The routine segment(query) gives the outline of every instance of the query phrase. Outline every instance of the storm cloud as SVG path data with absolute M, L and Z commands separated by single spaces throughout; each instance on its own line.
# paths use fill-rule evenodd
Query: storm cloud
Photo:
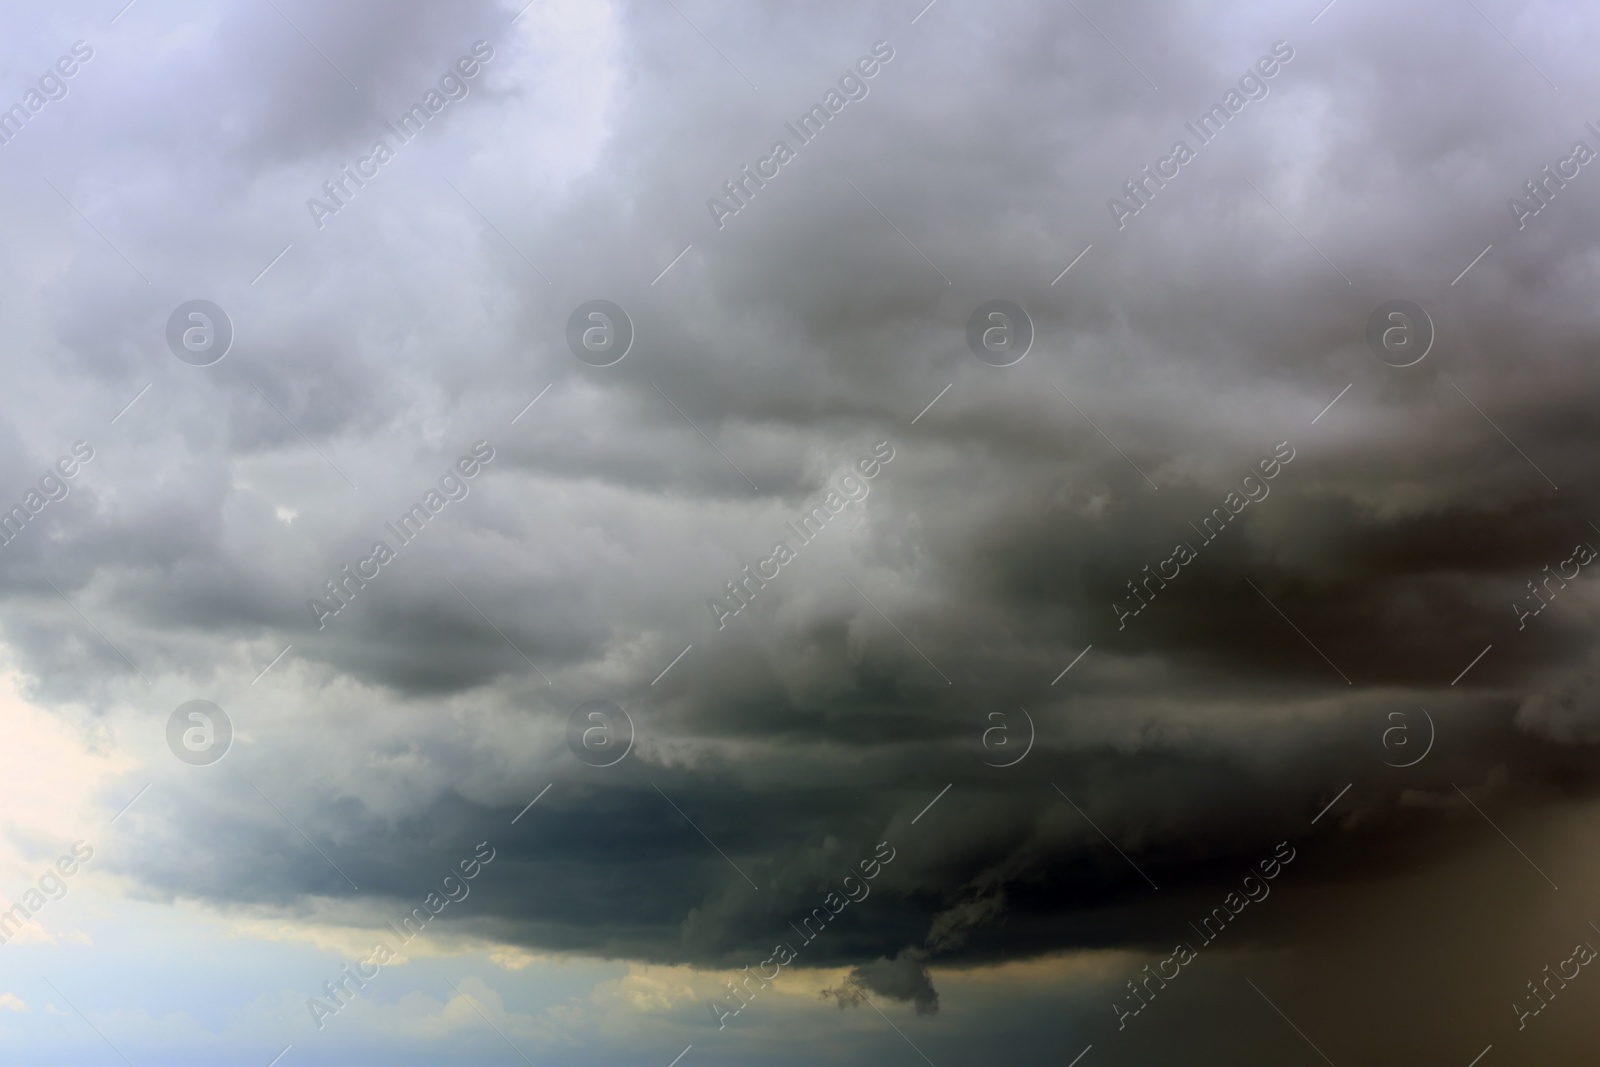
M 408 911 L 479 841 L 497 857 L 435 924 L 439 947 L 717 976 L 669 1026 L 640 1013 L 604 1055 L 743 1057 L 792 1017 L 749 985 L 726 1044 L 708 1004 L 788 944 L 816 1027 L 853 1063 L 879 1050 L 852 1030 L 890 1011 L 918 1050 L 1010 1047 L 1021 1062 L 1066 1062 L 1086 1045 L 1140 1058 L 1310 1054 L 1265 999 L 1338 1062 L 1407 1063 L 1524 1043 L 1544 1063 L 1588 1062 L 1575 989 L 1520 1029 L 1506 1006 L 1582 939 L 1600 761 L 1595 658 L 1596 432 L 1596 175 L 1575 144 L 1600 152 L 1600 110 L 1583 111 L 1600 22 L 1563 5 L 1234 5 L 482 3 L 62 5 L 17 14 L 0 88 L 17 100 L 79 40 L 95 54 L 0 150 L 9 232 L 0 267 L 9 402 L 0 405 L 0 507 L 22 509 L 0 550 L 0 637 L 26 697 L 119 768 L 97 787 L 117 900 L 284 929 L 373 931 Z M 200 698 L 225 708 L 233 733 L 224 759 L 196 767 L 169 740 L 174 708 Z M 1413 363 L 1369 346 L 1369 319 L 1396 299 L 1420 305 L 1427 354 Z M 233 341 L 220 360 L 173 342 L 171 320 L 194 299 L 221 307 Z M 580 1063 L 600 1054 L 551 1015 L 514 1032 L 537 1060 Z M 1425 961 L 1451 960 L 1405 1012 L 1355 1012 Z M 47 507 L 26 501 L 77 441 L 95 455 Z M 1394 912 L 1427 907 L 1489 933 L 1465 959 L 1441 919 L 1407 927 Z M 1032 339 L 1020 361 L 971 345 L 993 324 Z M 970 1005 L 1022 986 L 1066 990 L 1059 1010 L 1022 992 L 994 1016 Z M 1295 852 L 1256 901 L 1242 887 L 1280 847 Z M 846 906 L 844 884 L 881 848 L 896 853 Z M 1141 984 L 1187 942 L 1181 977 Z M 324 966 L 284 997 L 321 996 Z M 1002 299 L 1026 321 L 973 316 Z

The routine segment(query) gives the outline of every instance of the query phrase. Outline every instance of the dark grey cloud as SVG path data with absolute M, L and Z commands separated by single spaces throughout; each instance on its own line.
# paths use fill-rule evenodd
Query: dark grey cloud
M 0 68 L 20 78 L 81 36 L 98 50 L 71 89 L 0 151 L 14 234 L 0 319 L 13 385 L 0 409 L 0 500 L 15 499 L 72 440 L 92 440 L 97 460 L 0 555 L 4 638 L 40 701 L 140 736 L 161 785 L 128 820 L 140 843 L 114 860 L 140 895 L 305 916 L 385 912 L 414 898 L 464 846 L 489 838 L 502 855 L 452 925 L 533 949 L 736 968 L 758 959 L 881 841 L 901 857 L 803 953 L 802 965 L 850 968 L 841 1007 L 867 993 L 936 1011 L 935 973 L 1088 948 L 1157 952 L 1280 840 L 1304 849 L 1297 900 L 1226 951 L 1337 956 L 1324 980 L 1283 965 L 1305 1003 L 1385 958 L 1375 934 L 1342 956 L 1318 931 L 1339 893 L 1378 915 L 1416 873 L 1464 864 L 1491 832 L 1455 787 L 1507 818 L 1580 805 L 1597 786 L 1588 572 L 1523 628 L 1510 605 L 1593 529 L 1591 167 L 1519 231 L 1504 201 L 1583 137 L 1592 19 L 1563 8 L 1284 9 L 942 2 L 911 23 L 920 5 L 665 6 L 517 15 L 518 4 L 135 8 L 117 21 L 88 4 L 36 16 Z M 306 201 L 478 39 L 496 48 L 477 81 L 319 230 Z M 705 603 L 880 440 L 896 455 L 852 504 L 720 630 Z M 1280 39 L 1295 50 L 1269 86 L 1119 230 L 1107 204 Z M 894 58 L 722 228 L 705 204 L 882 39 Z M 162 760 L 158 736 L 173 706 L 201 694 L 228 707 L 241 728 L 237 751 L 205 777 Z M 623 704 L 639 729 L 635 750 L 616 768 L 586 768 L 566 748 L 567 715 L 592 697 Z M 202 295 L 229 310 L 236 348 L 210 369 L 179 364 L 161 338 L 173 306 Z M 1397 297 L 1423 304 L 1439 334 L 1423 363 L 1394 369 L 1365 349 L 1366 316 Z M 966 350 L 967 316 L 994 297 L 1026 307 L 1038 337 L 1023 363 L 995 369 Z M 593 368 L 566 350 L 567 315 L 596 297 L 625 307 L 637 338 L 621 364 Z M 470 489 L 404 547 L 386 530 L 480 439 L 496 451 Z M 306 601 L 382 539 L 398 556 L 321 627 Z M 1382 763 L 1389 713 L 1421 707 L 1438 727 L 1430 757 L 1403 772 Z M 1213 542 L 1195 528 L 1283 441 L 1296 456 Z M 984 729 L 1025 707 L 1038 734 L 1015 768 L 985 767 Z M 1123 627 L 1113 605 L 1184 542 L 1196 556 Z M 1227 1029 L 1191 1003 L 1138 1039 L 1174 1049 L 1184 1026 L 1215 1039 Z

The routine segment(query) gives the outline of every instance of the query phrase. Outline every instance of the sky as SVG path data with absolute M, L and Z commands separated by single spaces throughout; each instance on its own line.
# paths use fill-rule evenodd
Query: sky
M 1165 3 L 1143 0 L 736 3 L 720 0 L 67 1 L 14 7 L 0 51 L 0 716 L 0 1065 L 781 1065 L 1440 1064 L 1592 1064 L 1600 924 L 1600 615 L 1594 354 L 1600 344 L 1600 21 L 1579 5 L 1499 0 Z

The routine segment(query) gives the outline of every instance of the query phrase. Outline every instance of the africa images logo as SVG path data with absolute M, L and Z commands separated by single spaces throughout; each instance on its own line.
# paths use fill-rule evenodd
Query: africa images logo
M 438 79 L 438 89 L 429 88 L 421 102 L 414 103 L 393 122 L 385 122 L 384 126 L 393 135 L 395 142 L 392 146 L 387 138 L 380 137 L 372 145 L 369 153 L 357 159 L 353 171 L 349 164 L 342 165 L 334 177 L 323 183 L 322 191 L 327 200 L 310 197 L 305 204 L 318 230 L 325 226 L 325 219 L 340 212 L 369 181 L 379 176 L 381 167 L 396 157 L 397 149 L 413 140 L 431 120 L 451 102 L 464 100 L 470 93 L 470 82 L 494 56 L 494 48 L 481 39 L 473 44 L 470 55 L 461 57 Z
M 795 521 L 784 523 L 785 528 L 801 547 L 810 544 L 833 517 L 841 513 L 848 504 L 865 500 L 870 490 L 866 482 L 880 474 L 883 465 L 894 459 L 895 449 L 885 440 L 875 445 L 872 455 L 859 461 L 855 469 L 840 477 L 837 489 L 831 487 Z M 707 599 L 707 605 L 719 630 L 725 627 L 727 618 L 739 614 L 768 582 L 778 577 L 782 567 L 798 558 L 798 549 L 785 540 L 774 543 L 770 556 L 759 560 L 753 567 L 746 565 L 737 577 L 723 583 L 733 606 L 719 597 Z
M 394 537 L 399 548 L 416 539 L 430 520 L 444 510 L 448 503 L 464 500 L 470 493 L 469 482 L 495 457 L 495 449 L 485 440 L 479 440 L 473 446 L 470 454 L 459 457 L 453 468 L 439 479 L 437 489 L 430 488 L 419 503 L 415 503 L 394 522 L 385 522 L 384 526 Z M 343 566 L 335 577 L 326 581 L 324 587 L 329 599 L 307 598 L 307 606 L 320 630 L 325 628 L 327 619 L 339 614 L 368 583 L 379 576 L 382 567 L 398 558 L 398 549 L 380 538 L 373 543 L 370 554 L 358 561 L 353 572 L 349 565 Z
M 231 719 L 223 709 L 213 702 L 196 698 L 178 706 L 169 717 L 166 732 L 167 746 L 179 760 L 192 766 L 207 766 L 221 760 L 231 746 L 233 731 Z

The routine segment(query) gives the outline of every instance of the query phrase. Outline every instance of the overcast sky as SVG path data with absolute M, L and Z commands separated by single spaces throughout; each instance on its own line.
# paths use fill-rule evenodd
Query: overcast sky
M 1598 1044 L 1585 953 L 1600 947 L 1600 617 L 1594 355 L 1600 342 L 1600 21 L 1572 3 L 1078 3 L 413 0 L 68 0 L 12 10 L 0 54 L 0 521 L 0 703 L 9 725 L 0 792 L 0 1064 L 706 1064 L 1120 1064 L 1592 1064 Z M 429 921 L 413 940 L 393 929 L 417 908 Z

